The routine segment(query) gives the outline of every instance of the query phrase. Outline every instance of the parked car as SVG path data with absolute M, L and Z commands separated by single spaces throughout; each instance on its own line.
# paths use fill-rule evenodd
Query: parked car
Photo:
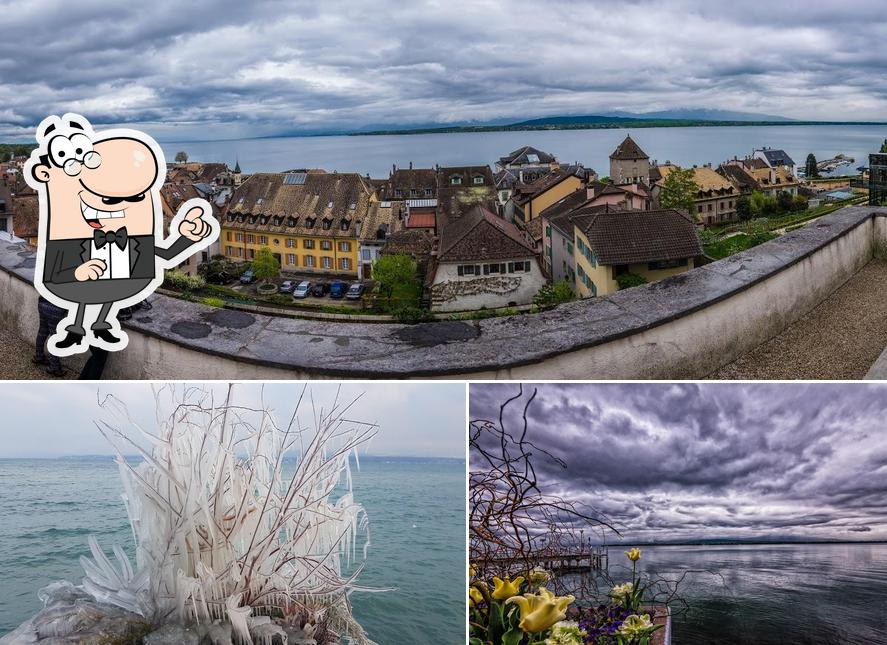
M 330 285 L 330 289 L 329 293 L 331 298 L 343 298 L 347 291 L 347 286 L 345 282 L 335 281 Z
M 279 293 L 292 293 L 296 286 L 296 281 L 287 280 L 282 282 L 279 288 Z
M 364 284 L 359 283 L 353 283 L 348 290 L 345 297 L 350 300 L 356 300 L 361 298 L 365 290 Z
M 241 284 L 251 284 L 255 279 L 254 273 L 252 269 L 247 269 L 242 275 L 241 273 L 240 280 Z
M 322 297 L 326 295 L 329 291 L 329 284 L 322 282 L 320 282 L 313 285 L 311 291 L 311 295 L 317 297 Z
M 295 288 L 293 292 L 293 297 L 299 299 L 303 299 L 307 297 L 310 291 L 311 287 L 311 283 L 307 281 L 303 281 L 298 284 Z

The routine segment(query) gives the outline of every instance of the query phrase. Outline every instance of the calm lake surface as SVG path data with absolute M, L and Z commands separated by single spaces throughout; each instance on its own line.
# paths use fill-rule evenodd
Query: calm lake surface
M 466 517 L 464 460 L 361 457 L 361 470 L 353 472 L 355 498 L 364 504 L 369 515 L 372 541 L 360 583 L 371 586 L 398 588 L 394 592 L 352 595 L 355 616 L 373 639 L 382 644 L 401 645 L 428 644 L 453 645 L 464 642 L 465 620 L 464 588 Z M 120 497 L 121 489 L 116 466 L 110 459 L 81 460 L 0 460 L 0 564 L 0 635 L 7 633 L 40 609 L 37 591 L 48 583 L 64 578 L 79 584 L 83 576 L 79 556 L 88 555 L 87 536 L 94 533 L 109 553 L 113 542 L 121 543 L 133 558 L 132 536 Z
M 642 547 L 642 569 L 645 574 L 676 580 L 685 571 L 691 571 L 680 586 L 680 594 L 689 604 L 689 611 L 674 616 L 673 641 L 675 645 L 724 643 L 732 645 L 887 644 L 887 544 L 869 544 L 696 546 Z M 610 576 L 618 583 L 630 578 L 630 568 L 622 568 L 622 548 L 612 547 Z
M 316 167 L 331 171 L 367 173 L 376 178 L 386 177 L 393 163 L 405 168 L 411 161 L 418 167 L 491 164 L 505 154 L 526 144 L 554 154 L 562 163 L 580 161 L 603 176 L 609 173 L 609 156 L 628 131 L 624 129 L 577 130 L 361 136 L 296 137 L 203 142 L 177 142 L 161 144 L 167 159 L 171 160 L 177 151 L 186 150 L 192 160 L 234 162 L 238 159 L 244 172 L 271 172 L 302 167 Z M 813 152 L 820 161 L 842 153 L 855 159 L 855 163 L 837 169 L 838 173 L 855 175 L 857 166 L 868 163 L 868 154 L 877 151 L 887 135 L 887 126 L 753 126 L 674 128 L 637 128 L 630 133 L 650 157 L 661 162 L 668 160 L 681 165 L 717 164 L 735 156 L 744 156 L 763 146 L 785 149 L 801 168 L 808 153 Z

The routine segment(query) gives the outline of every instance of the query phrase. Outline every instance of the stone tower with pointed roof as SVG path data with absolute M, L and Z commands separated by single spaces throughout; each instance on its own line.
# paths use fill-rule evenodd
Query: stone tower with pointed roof
M 649 185 L 650 161 L 648 156 L 628 134 L 610 156 L 610 180 L 619 185 L 641 183 Z
M 233 172 L 233 176 L 234 186 L 240 186 L 242 182 L 242 178 L 241 169 L 239 165 L 239 158 L 236 162 L 235 167 Z

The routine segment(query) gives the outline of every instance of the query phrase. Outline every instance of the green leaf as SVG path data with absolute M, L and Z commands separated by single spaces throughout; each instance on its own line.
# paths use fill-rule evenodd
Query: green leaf
M 518 645 L 522 639 L 524 635 L 523 630 L 517 629 L 513 627 L 503 635 L 502 640 L 502 645 Z

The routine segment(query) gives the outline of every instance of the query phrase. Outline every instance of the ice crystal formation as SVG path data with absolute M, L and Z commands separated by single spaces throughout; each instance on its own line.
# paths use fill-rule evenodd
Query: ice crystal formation
M 356 583 L 370 538 L 365 510 L 352 496 L 350 458 L 375 432 L 376 426 L 346 418 L 352 402 L 335 401 L 329 410 L 316 409 L 309 390 L 293 387 L 294 411 L 282 425 L 267 408 L 238 405 L 231 387 L 222 401 L 214 401 L 212 393 L 196 388 L 162 388 L 155 391 L 157 418 L 154 429 L 141 428 L 118 399 L 108 396 L 100 404 L 116 418 L 116 423 L 99 422 L 99 428 L 114 446 L 124 489 L 123 497 L 136 545 L 134 565 L 119 546 L 113 547 L 114 559 L 109 559 L 94 538 L 89 539 L 92 558 L 80 558 L 85 572 L 82 588 L 97 600 L 142 616 L 152 624 L 203 625 L 214 642 L 314 644 L 330 643 L 345 638 L 358 645 L 373 644 L 351 613 L 349 594 L 356 589 L 372 591 Z M 142 460 L 126 459 L 136 451 Z

